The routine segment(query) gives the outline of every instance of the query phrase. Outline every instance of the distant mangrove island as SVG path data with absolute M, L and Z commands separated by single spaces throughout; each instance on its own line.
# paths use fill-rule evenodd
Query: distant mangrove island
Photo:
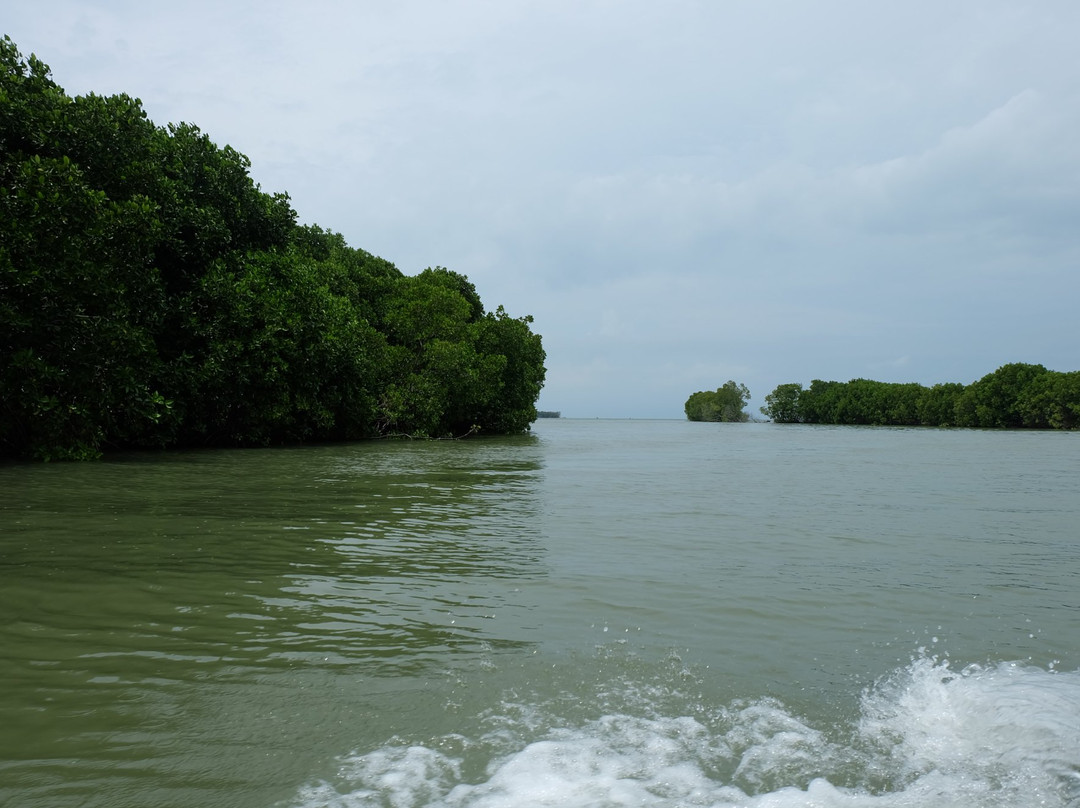
M 529 317 L 510 317 L 501 306 L 488 311 L 468 277 L 438 266 L 408 277 L 388 261 L 347 244 L 341 235 L 300 223 L 286 194 L 265 194 L 249 176 L 249 160 L 230 146 L 218 147 L 193 124 L 154 125 L 138 100 L 127 95 L 68 97 L 36 55 L 25 59 L 6 35 L 0 49 L 0 457 L 46 460 L 94 458 L 113 449 L 210 446 L 259 446 L 393 436 L 436 437 L 523 432 L 537 416 L 535 405 L 545 378 L 545 351 Z
M 745 408 L 750 399 L 750 391 L 745 385 L 729 380 L 714 391 L 701 391 L 693 393 L 685 403 L 684 408 L 687 419 L 693 421 L 726 422 L 746 422 L 749 418 Z
M 1009 363 L 969 385 L 946 383 L 928 387 L 915 383 L 888 383 L 859 378 L 846 382 L 813 380 L 807 389 L 800 383 L 781 384 L 768 395 L 760 412 L 774 422 L 843 425 L 920 426 L 1016 429 L 1076 429 L 1080 424 L 1080 371 L 1056 372 L 1037 364 Z M 700 391 L 691 395 L 683 407 L 688 421 L 744 422 L 750 419 L 744 409 L 751 395 L 746 386 L 730 380 L 715 391 Z
M 813 380 L 807 388 L 798 383 L 782 384 L 766 397 L 766 403 L 761 412 L 776 423 L 786 423 L 958 427 L 1016 429 L 1075 429 L 1080 423 L 1080 371 L 1066 372 L 1051 371 L 1039 364 L 1012 363 L 1004 365 L 971 384 L 947 383 L 927 387 L 916 383 L 889 383 L 860 379 L 844 382 Z

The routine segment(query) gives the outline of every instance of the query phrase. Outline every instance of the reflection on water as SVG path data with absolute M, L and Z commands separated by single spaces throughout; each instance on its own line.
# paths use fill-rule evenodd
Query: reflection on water
M 387 674 L 387 660 L 407 666 L 474 643 L 474 624 L 499 608 L 502 585 L 464 588 L 461 581 L 496 580 L 543 574 L 531 478 L 539 472 L 534 440 L 483 446 L 392 444 L 287 451 L 138 456 L 74 470 L 63 501 L 37 479 L 38 468 L 10 469 L 3 568 L 20 590 L 5 613 L 37 654 L 50 630 L 61 648 L 76 647 L 81 638 L 95 649 L 79 654 L 88 664 L 118 656 L 159 662 L 174 659 L 228 666 L 271 666 L 283 660 L 362 663 L 370 655 Z
M 454 654 L 522 647 L 523 640 L 479 627 L 503 609 L 514 577 L 544 575 L 543 554 L 537 535 L 533 478 L 541 469 L 535 438 L 461 444 L 377 444 L 292 450 L 135 455 L 84 466 L 15 466 L 0 469 L 2 499 L 0 720 L 0 804 L 6 787 L 46 787 L 50 806 L 62 804 L 46 784 L 68 777 L 65 760 L 80 760 L 77 777 L 86 784 L 117 769 L 178 771 L 177 788 L 191 788 L 182 778 L 221 772 L 222 754 L 235 761 L 230 777 L 246 781 L 244 766 L 276 746 L 295 743 L 290 714 L 301 724 L 350 710 L 334 702 L 342 690 L 327 679 L 336 669 L 355 677 L 389 678 L 387 686 L 368 683 L 346 695 L 363 714 L 405 673 L 445 669 Z

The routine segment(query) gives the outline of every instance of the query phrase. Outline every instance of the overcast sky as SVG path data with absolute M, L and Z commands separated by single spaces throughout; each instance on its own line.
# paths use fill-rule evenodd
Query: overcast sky
M 0 24 L 24 54 L 36 53 L 69 95 L 130 93 L 157 124 L 186 121 L 251 158 L 253 179 L 267 192 L 288 192 L 301 221 L 342 233 L 350 244 L 387 258 L 409 275 L 438 264 L 470 276 L 489 310 L 502 303 L 512 316 L 533 315 L 547 352 L 548 379 L 538 406 L 579 417 L 680 417 L 687 396 L 733 379 L 751 388 L 753 413 L 777 384 L 825 379 L 969 383 L 1010 361 L 1034 362 L 1061 371 L 1080 370 L 1080 7 L 1076 0 L 907 0 L 887 3 L 864 0 L 358 0 L 354 2 L 216 0 L 38 2 L 8 3 Z

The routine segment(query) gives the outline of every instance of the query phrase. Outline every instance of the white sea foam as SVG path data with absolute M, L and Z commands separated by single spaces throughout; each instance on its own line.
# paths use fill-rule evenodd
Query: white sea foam
M 613 714 L 561 726 L 553 705 L 506 703 L 487 717 L 486 730 L 474 738 L 448 737 L 428 745 L 393 744 L 344 759 L 336 781 L 305 786 L 295 804 L 304 808 L 505 808 L 598 806 L 797 808 L 901 808 L 923 806 L 967 808 L 1080 806 L 1080 672 L 1057 673 L 1010 663 L 952 671 L 947 664 L 924 657 L 865 692 L 859 713 L 841 727 L 813 728 L 776 700 L 762 699 L 721 706 L 707 715 L 663 717 L 642 706 L 641 715 Z M 478 767 L 470 761 L 478 754 L 484 758 Z

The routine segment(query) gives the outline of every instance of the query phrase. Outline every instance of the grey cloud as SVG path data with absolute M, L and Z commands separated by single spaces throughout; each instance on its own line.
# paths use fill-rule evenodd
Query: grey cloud
M 254 177 L 269 191 L 288 190 L 302 219 L 341 231 L 351 243 L 382 255 L 410 272 L 438 263 L 468 274 L 488 303 L 535 316 L 550 356 L 543 406 L 576 415 L 679 416 L 687 394 L 735 379 L 749 384 L 757 403 L 779 382 L 864 376 L 900 381 L 970 381 L 1008 361 L 1034 361 L 1073 370 L 1080 326 L 1069 304 L 1080 294 L 1078 214 L 1080 69 L 1074 54 L 1080 7 L 1070 2 L 1018 3 L 1001 0 L 875 4 L 845 0 L 819 2 L 527 2 L 195 3 L 164 7 L 102 1 L 25 3 L 6 12 L 8 31 L 22 48 L 39 52 L 69 92 L 127 92 L 141 97 L 155 121 L 188 120 L 252 157 Z

